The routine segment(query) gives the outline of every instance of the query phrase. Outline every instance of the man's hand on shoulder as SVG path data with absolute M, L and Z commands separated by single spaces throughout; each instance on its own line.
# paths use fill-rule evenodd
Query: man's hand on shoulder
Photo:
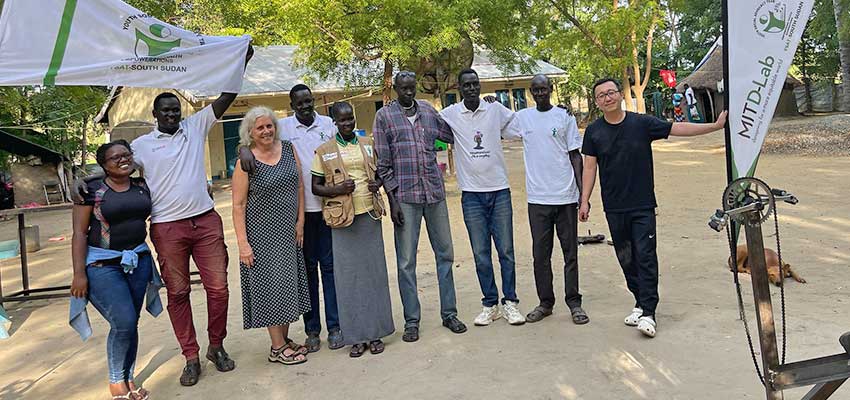
M 255 158 L 253 154 L 249 148 L 245 146 L 240 146 L 238 151 L 239 155 L 239 158 L 241 169 L 249 175 L 253 175 L 256 169 Z
M 82 204 L 84 201 L 84 196 L 89 193 L 88 190 L 88 183 L 95 180 L 104 178 L 105 176 L 104 172 L 98 172 L 87 176 L 78 178 L 73 181 L 71 191 L 72 201 L 77 204 Z

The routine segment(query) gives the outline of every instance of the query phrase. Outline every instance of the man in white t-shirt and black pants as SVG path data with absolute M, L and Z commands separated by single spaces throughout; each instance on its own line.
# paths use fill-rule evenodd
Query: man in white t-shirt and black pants
M 557 232 L 564 259 L 565 300 L 575 324 L 585 324 L 590 321 L 582 306 L 582 297 L 579 291 L 579 275 L 577 255 L 577 211 L 581 187 L 582 160 L 579 152 L 581 141 L 575 119 L 565 109 L 551 105 L 552 84 L 546 75 L 536 75 L 532 80 L 530 89 L 536 104 L 536 108 L 528 108 L 517 112 L 509 127 L 506 137 L 519 137 L 523 140 L 529 222 L 532 236 L 534 273 L 539 305 L 526 316 L 528 322 L 537 322 L 550 315 L 556 301 L 554 293 L 551 260 L 554 233 Z
M 517 306 L 516 284 L 511 195 L 501 143 L 503 133 L 515 113 L 500 104 L 481 101 L 480 96 L 481 85 L 477 74 L 473 69 L 465 69 L 459 73 L 457 82 L 464 100 L 441 111 L 440 115 L 452 129 L 454 140 L 454 154 L 458 186 L 462 193 L 462 207 L 464 219 L 472 247 L 477 274 L 483 295 L 483 310 L 474 320 L 475 325 L 484 326 L 501 317 L 502 313 L 499 307 L 499 295 L 494 276 L 491 249 L 491 240 L 495 245 L 499 259 L 502 284 L 502 308 L 509 323 L 513 325 L 525 324 L 525 319 Z

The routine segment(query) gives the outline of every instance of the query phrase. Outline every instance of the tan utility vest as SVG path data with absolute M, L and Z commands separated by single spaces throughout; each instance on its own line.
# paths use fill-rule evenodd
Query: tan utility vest
M 336 137 L 317 147 L 316 154 L 320 157 L 325 175 L 325 186 L 339 186 L 350 177 L 345 169 L 343 159 L 340 153 Z M 343 228 L 352 224 L 355 215 L 352 194 L 348 194 L 332 197 L 323 197 L 323 217 L 330 228 Z M 375 180 L 377 159 L 375 153 L 372 137 L 357 137 L 359 146 L 364 162 L 364 166 L 368 179 Z M 379 191 L 372 196 L 373 206 L 372 217 L 378 219 L 386 213 L 383 199 Z M 370 148 L 368 152 L 366 146 Z

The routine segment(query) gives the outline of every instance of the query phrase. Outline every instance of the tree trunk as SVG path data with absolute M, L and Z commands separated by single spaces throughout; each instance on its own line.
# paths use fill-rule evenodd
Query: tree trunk
M 631 87 L 634 93 L 636 104 L 636 113 L 646 113 L 646 107 L 644 95 L 644 88 L 640 86 L 636 85 Z
M 383 101 L 384 105 L 388 105 L 391 100 L 391 96 L 393 85 L 393 64 L 391 60 L 384 58 L 383 82 L 382 91 Z
M 632 85 L 630 84 L 628 71 L 625 67 L 622 74 L 622 92 L 624 97 L 625 105 L 625 109 L 628 111 L 634 111 L 633 99 L 632 94 Z
M 81 170 L 85 171 L 85 167 L 87 162 L 87 144 L 88 146 L 87 138 L 88 116 L 84 116 L 82 126 L 81 151 L 81 159 L 80 166 Z M 83 171 L 83 175 L 86 174 Z
M 833 0 L 834 10 L 837 27 L 839 45 L 840 73 L 843 86 L 843 95 L 839 102 L 837 109 L 850 112 L 850 25 L 850 0 Z
M 802 80 L 804 84 L 804 92 L 805 104 L 804 113 L 813 113 L 813 106 L 812 102 L 813 102 L 811 90 L 812 84 L 812 80 L 810 77 L 804 76 Z

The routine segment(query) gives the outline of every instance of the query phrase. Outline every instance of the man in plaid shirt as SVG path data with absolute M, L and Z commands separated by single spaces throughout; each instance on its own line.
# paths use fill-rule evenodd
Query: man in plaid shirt
M 424 217 L 432 249 L 435 254 L 443 325 L 455 333 L 464 333 L 468 329 L 457 317 L 457 312 L 452 269 L 453 259 L 453 249 L 442 174 L 437 164 L 434 143 L 436 139 L 453 144 L 452 130 L 429 103 L 416 100 L 416 78 L 414 73 L 402 70 L 394 77 L 394 87 L 398 101 L 380 109 L 376 114 L 373 131 L 375 150 L 378 158 L 377 173 L 381 177 L 389 201 L 391 218 L 395 226 L 395 242 L 399 288 L 404 310 L 405 324 L 403 340 L 407 342 L 416 342 L 419 338 L 420 304 L 418 299 L 416 277 L 416 260 L 421 222 Z

